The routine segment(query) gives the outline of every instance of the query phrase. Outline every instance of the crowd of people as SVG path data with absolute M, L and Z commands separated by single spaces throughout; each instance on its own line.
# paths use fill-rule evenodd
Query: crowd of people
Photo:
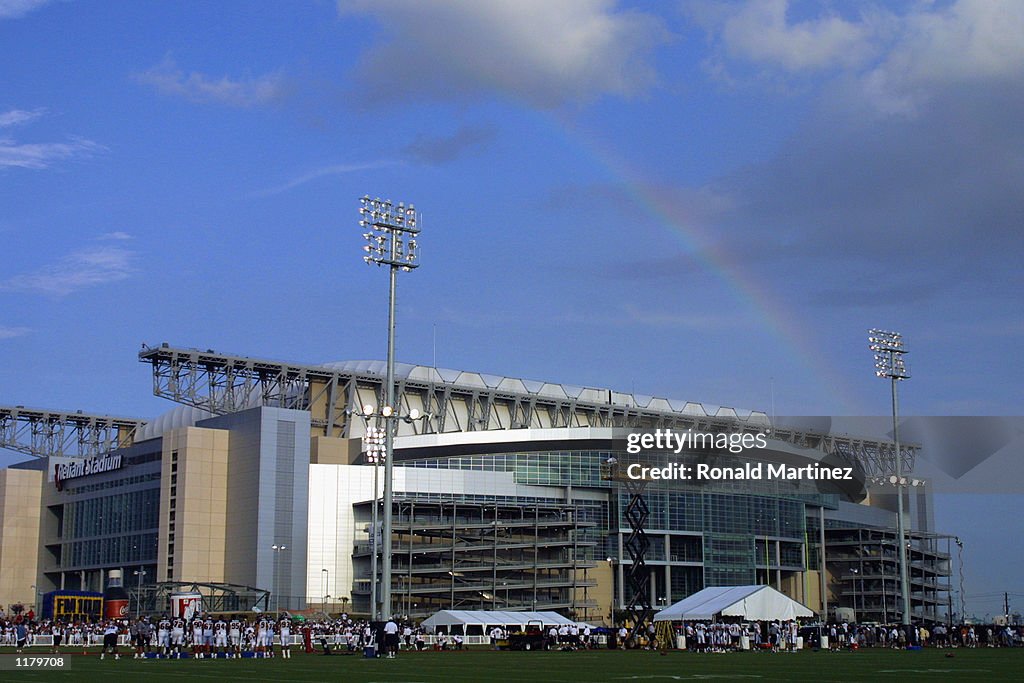
M 33 645 L 47 645 L 51 653 L 102 645 L 101 658 L 132 654 L 133 658 L 190 658 L 194 659 L 291 657 L 294 648 L 325 654 L 366 654 L 370 647 L 375 655 L 393 659 L 401 650 L 425 650 L 428 646 L 440 650 L 460 650 L 465 646 L 462 634 L 437 634 L 428 640 L 423 629 L 410 621 L 397 619 L 373 623 L 347 616 L 298 622 L 288 618 L 276 619 L 266 613 L 249 617 L 205 615 L 192 619 L 162 617 L 96 621 L 92 622 L 0 617 L 0 645 L 15 647 L 18 653 Z M 801 640 L 808 647 L 842 650 L 865 648 L 903 648 L 916 646 L 953 647 L 1019 647 L 1024 645 L 1024 627 L 1000 625 L 916 626 L 842 623 L 806 625 L 779 621 L 756 623 L 693 622 L 676 625 L 673 635 L 686 637 L 686 649 L 698 652 L 725 652 L 746 649 L 795 652 Z M 547 649 L 579 650 L 598 648 L 598 635 L 587 626 L 565 625 L 544 631 Z M 653 624 L 646 636 L 638 639 L 625 627 L 610 632 L 608 638 L 622 647 L 659 648 Z M 510 636 L 505 628 L 494 626 L 486 633 L 495 649 Z
M 915 646 L 944 648 L 963 647 L 1019 647 L 1024 645 L 1024 626 L 996 625 L 969 625 L 949 626 L 937 623 L 930 628 L 919 625 L 895 625 L 842 623 L 800 625 L 794 621 L 782 622 L 740 623 L 685 623 L 677 627 L 676 634 L 686 637 L 687 649 L 700 652 L 722 652 L 740 650 L 742 638 L 746 637 L 748 649 L 777 651 L 795 651 L 800 643 L 813 648 L 827 647 L 831 651 L 866 648 L 881 648 L 902 649 Z
M 681 634 L 686 636 L 689 649 L 700 652 L 716 652 L 735 651 L 741 649 L 743 636 L 751 649 L 769 649 L 776 652 L 781 651 L 796 652 L 799 639 L 799 625 L 796 621 L 776 622 L 761 624 L 753 623 L 744 624 L 736 623 L 713 623 L 699 622 L 695 624 L 684 624 L 681 629 Z
M 937 624 L 930 628 L 917 625 L 906 627 L 901 625 L 857 624 L 830 624 L 827 630 L 830 649 L 843 649 L 849 647 L 884 647 L 900 649 L 910 646 L 932 646 L 940 648 L 965 647 L 1018 647 L 1024 644 L 1024 626 L 999 625 L 995 624 L 980 625 L 964 624 L 957 626 Z
M 313 642 L 321 646 L 323 654 L 342 652 L 356 653 L 362 652 L 368 647 L 372 647 L 384 657 L 394 658 L 401 649 L 421 650 L 425 648 L 424 630 L 408 620 L 392 619 L 385 622 L 374 622 L 353 619 L 343 613 L 339 618 L 318 620 L 310 623 Z
M 297 646 L 309 653 L 318 649 L 323 654 L 364 652 L 368 646 L 380 651 L 381 656 L 392 658 L 402 649 L 425 649 L 424 632 L 410 622 L 395 620 L 372 623 L 343 614 L 338 618 L 298 622 L 288 618 L 276 619 L 270 615 L 257 615 L 255 619 L 207 614 L 190 619 L 168 617 L 83 621 L 11 619 L 0 618 L 0 645 L 14 646 L 17 652 L 40 643 L 39 636 L 43 636 L 51 654 L 102 645 L 100 656 L 117 658 L 131 653 L 136 660 L 153 657 L 180 659 L 253 658 L 290 657 Z M 461 638 L 452 638 L 452 647 L 462 648 Z

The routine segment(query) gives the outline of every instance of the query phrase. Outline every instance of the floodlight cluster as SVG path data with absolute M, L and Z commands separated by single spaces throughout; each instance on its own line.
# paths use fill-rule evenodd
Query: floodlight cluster
M 370 464 L 377 464 L 383 462 L 385 457 L 385 429 L 373 426 L 368 426 L 363 441 L 366 451 L 366 461 Z
M 370 464 L 380 464 L 386 462 L 386 431 L 389 426 L 379 427 L 373 424 L 368 424 L 363 440 L 366 454 L 366 462 Z M 371 404 L 367 404 L 362 407 L 363 416 L 369 420 L 379 421 L 382 417 L 385 425 L 395 424 L 390 419 L 399 419 L 407 423 L 428 417 L 416 408 L 411 409 L 407 415 L 398 415 L 393 407 L 388 405 L 381 406 L 378 413 L 377 407 Z
M 903 356 L 907 353 L 901 333 L 875 329 L 870 329 L 869 334 L 869 347 L 874 353 L 876 377 L 901 380 L 910 378 L 910 372 Z
M 870 480 L 872 484 L 882 486 L 911 487 L 913 488 L 925 486 L 927 482 L 923 479 L 900 476 L 894 474 L 883 477 L 874 477 Z
M 367 243 L 362 247 L 366 254 L 363 258 L 367 264 L 380 266 L 386 265 L 406 271 L 419 267 L 419 246 L 416 236 L 420 233 L 417 213 L 413 204 L 405 205 L 402 201 L 395 204 L 390 200 L 372 199 L 367 195 L 360 199 L 360 227 L 366 229 L 363 236 Z

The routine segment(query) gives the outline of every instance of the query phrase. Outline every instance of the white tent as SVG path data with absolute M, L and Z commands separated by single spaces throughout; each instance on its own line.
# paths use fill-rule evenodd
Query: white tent
M 676 621 L 711 620 L 720 617 L 740 617 L 748 621 L 792 620 L 797 618 L 813 616 L 813 612 L 803 605 L 769 586 L 763 585 L 720 587 L 706 588 L 655 614 L 654 621 Z
M 496 626 L 522 628 L 531 622 L 541 622 L 545 628 L 552 626 L 568 625 L 576 623 L 582 628 L 587 624 L 574 621 L 555 612 L 549 611 L 540 612 L 530 611 L 494 611 L 442 610 L 423 621 L 421 625 L 430 633 L 440 627 L 448 631 L 457 626 L 461 626 L 465 634 L 469 628 L 478 627 L 483 633 L 489 627 Z

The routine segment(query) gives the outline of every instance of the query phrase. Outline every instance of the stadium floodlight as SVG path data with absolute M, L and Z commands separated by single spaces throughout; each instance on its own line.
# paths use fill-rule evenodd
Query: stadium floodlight
M 907 482 L 902 473 L 903 461 L 899 437 L 898 420 L 898 395 L 897 382 L 911 378 L 904 357 L 907 351 L 902 335 L 896 332 L 877 329 L 870 329 L 868 338 L 870 350 L 874 352 L 876 377 L 890 379 L 892 408 L 894 452 L 894 475 L 889 479 L 897 488 L 897 541 L 902 608 L 902 625 L 909 626 L 911 622 L 911 609 L 905 533 L 903 495 Z
M 360 200 L 360 227 L 365 229 L 364 238 L 367 242 L 364 260 L 367 264 L 389 267 L 389 302 L 385 406 L 381 411 L 384 422 L 384 462 L 383 527 L 381 531 L 383 548 L 382 558 L 381 619 L 386 621 L 391 615 L 391 576 L 392 554 L 391 542 L 393 487 L 393 441 L 396 429 L 394 371 L 396 284 L 398 270 L 408 272 L 420 265 L 420 250 L 416 238 L 420 233 L 418 214 L 413 204 L 396 203 L 364 195 Z
M 910 372 L 906 365 L 904 356 L 907 352 L 901 333 L 872 329 L 869 333 L 869 347 L 874 353 L 876 376 L 896 380 L 910 379 Z
M 142 587 L 142 580 L 148 574 L 145 570 L 140 568 L 139 570 L 134 570 L 133 573 L 138 579 L 136 599 L 136 613 L 134 614 L 138 620 L 141 607 L 141 603 L 142 595 L 141 591 Z
M 271 548 L 274 552 L 274 564 L 273 562 L 274 574 L 272 582 L 274 590 L 274 601 L 276 618 L 280 620 L 279 589 L 279 582 L 278 578 L 279 568 L 279 554 L 287 549 L 286 545 L 273 544 Z
M 378 554 L 379 556 L 378 539 L 380 498 L 379 493 L 379 466 L 386 456 L 384 445 L 385 440 L 384 429 L 373 425 L 367 425 L 364 440 L 366 451 L 366 461 L 374 466 L 373 489 L 373 506 L 371 515 L 370 538 L 371 551 L 370 608 L 370 621 L 376 620 L 377 610 Z M 372 406 L 364 406 L 364 413 L 368 417 L 373 416 Z M 372 408 L 368 413 L 365 408 Z
M 379 467 L 383 462 L 386 473 L 392 456 L 388 446 L 392 435 L 388 433 L 398 424 L 392 420 L 399 419 L 407 423 L 430 417 L 416 409 L 411 409 L 408 415 L 398 416 L 390 406 L 383 406 L 378 413 L 373 406 L 366 405 L 362 411 L 367 424 L 363 440 L 363 444 L 366 455 L 365 462 L 374 466 L 373 495 L 373 505 L 370 530 L 371 546 L 371 555 L 370 612 L 371 620 L 377 620 L 378 566 L 378 536 L 384 533 L 380 530 L 379 515 L 380 502 L 379 487 Z M 383 602 L 384 591 L 382 587 L 381 592 Z

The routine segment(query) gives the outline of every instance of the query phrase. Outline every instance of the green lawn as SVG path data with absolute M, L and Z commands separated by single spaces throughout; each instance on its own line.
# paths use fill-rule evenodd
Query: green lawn
M 251 660 L 133 660 L 130 654 L 118 660 L 100 660 L 97 655 L 65 654 L 71 666 L 66 672 L 10 670 L 13 658 L 9 649 L 3 650 L 0 680 L 136 682 L 180 681 L 185 677 L 197 681 L 280 681 L 284 682 L 317 681 L 458 683 L 486 681 L 557 682 L 568 683 L 729 679 L 777 681 L 867 681 L 952 680 L 1021 681 L 1024 668 L 1024 648 L 1011 650 L 1001 649 L 956 650 L 950 659 L 944 650 L 905 652 L 888 650 L 833 653 L 829 652 L 701 654 L 673 651 L 663 655 L 641 651 L 543 652 L 500 652 L 486 651 L 401 653 L 396 660 L 368 660 L 356 655 L 323 656 L 295 653 L 291 659 Z M 35 656 L 47 656 L 39 650 Z

